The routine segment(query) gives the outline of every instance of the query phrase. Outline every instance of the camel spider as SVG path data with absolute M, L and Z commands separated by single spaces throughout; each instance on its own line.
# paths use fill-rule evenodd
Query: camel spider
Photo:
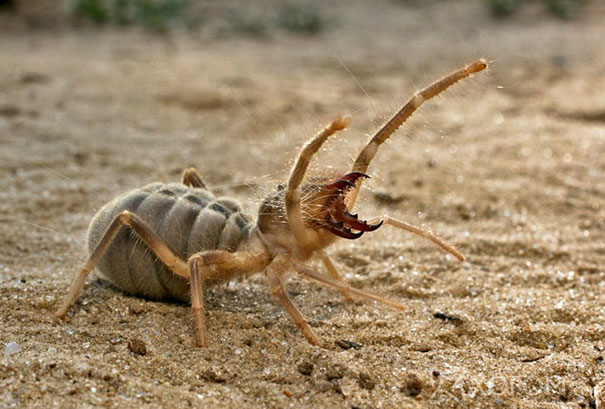
M 374 135 L 358 156 L 350 172 L 300 186 L 311 158 L 331 135 L 346 128 L 350 121 L 345 117 L 338 118 L 304 145 L 293 167 L 287 184 L 265 199 L 261 205 L 256 223 L 242 213 L 238 203 L 228 198 L 216 198 L 206 187 L 198 173 L 192 168 L 185 170 L 182 184 L 153 183 L 122 195 L 107 204 L 95 215 L 89 227 L 87 238 L 90 255 L 84 266 L 73 282 L 55 316 L 63 318 L 81 290 L 89 274 L 96 265 L 103 276 L 117 287 L 131 294 L 157 299 L 172 298 L 191 301 L 196 346 L 207 346 L 203 293 L 206 287 L 238 277 L 265 271 L 271 290 L 310 343 L 323 346 L 321 340 L 289 297 L 282 282 L 282 274 L 292 269 L 304 276 L 335 287 L 349 300 L 358 297 L 370 299 L 398 309 L 405 309 L 401 303 L 353 288 L 343 282 L 336 268 L 324 250 L 339 238 L 355 239 L 386 224 L 417 234 L 430 240 L 462 261 L 465 257 L 453 247 L 425 230 L 387 216 L 376 218 L 369 222 L 360 220 L 352 211 L 368 167 L 379 147 L 425 101 L 433 97 L 458 81 L 486 68 L 486 60 L 477 60 L 445 77 L 417 93 Z M 304 264 L 313 257 L 321 259 L 330 277 L 319 274 Z

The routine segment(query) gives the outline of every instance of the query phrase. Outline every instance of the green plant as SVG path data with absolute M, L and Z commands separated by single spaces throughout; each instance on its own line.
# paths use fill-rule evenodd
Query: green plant
M 233 32 L 240 33 L 258 38 L 267 36 L 268 24 L 267 20 L 260 17 L 246 16 L 238 12 L 234 11 L 229 14 L 228 20 L 229 22 L 229 30 Z
M 586 0 L 546 0 L 546 4 L 550 12 L 556 16 L 560 18 L 566 19 L 571 18 L 586 4 Z
M 129 0 L 116 0 L 113 2 L 112 15 L 116 23 L 123 25 L 128 25 L 134 23 L 134 5 L 133 1 Z
M 519 7 L 521 3 L 521 0 L 487 0 L 487 4 L 490 11 L 493 16 L 498 18 L 505 17 L 515 12 Z
M 101 24 L 106 22 L 109 16 L 109 13 L 105 3 L 103 0 L 77 0 L 75 7 L 76 13 L 95 22 L 96 23 Z
M 79 15 L 99 24 L 107 23 L 109 22 L 124 25 L 137 24 L 154 31 L 167 31 L 174 23 L 182 23 L 188 26 L 193 26 L 197 21 L 194 16 L 187 16 L 190 8 L 189 0 L 75 0 L 74 7 L 74 11 Z
M 288 31 L 309 34 L 318 34 L 324 27 L 324 21 L 319 11 L 316 7 L 306 4 L 292 4 L 281 9 L 277 18 L 277 26 Z
M 564 19 L 571 18 L 577 14 L 582 7 L 586 4 L 587 0 L 543 0 L 544 3 L 549 11 L 557 17 Z M 510 15 L 516 11 L 527 0 L 486 0 L 487 6 L 494 17 L 502 18 Z
M 160 31 L 167 31 L 171 23 L 172 22 L 182 17 L 186 12 L 188 5 L 188 0 L 137 0 L 135 4 L 136 18 L 142 25 L 153 30 Z

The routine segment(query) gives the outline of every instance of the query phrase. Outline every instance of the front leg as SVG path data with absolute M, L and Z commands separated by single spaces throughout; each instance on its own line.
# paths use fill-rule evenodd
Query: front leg
M 281 280 L 281 277 L 288 267 L 290 267 L 288 258 L 286 255 L 282 255 L 275 258 L 275 259 L 266 270 L 266 274 L 269 281 L 271 291 L 274 296 L 276 296 L 293 320 L 296 326 L 300 329 L 311 344 L 325 347 L 320 338 L 310 326 L 305 318 L 296 306 L 290 299 L 286 290 Z
M 269 262 L 269 256 L 265 253 L 256 253 L 252 251 L 246 251 L 230 252 L 219 250 L 212 250 L 198 253 L 190 257 L 188 261 L 190 272 L 191 304 L 193 320 L 195 343 L 197 347 L 207 346 L 207 342 L 204 305 L 203 300 L 203 294 L 205 285 L 207 280 L 220 281 L 227 281 L 241 274 L 250 274 L 262 270 Z
M 191 304 L 193 320 L 195 344 L 198 347 L 207 346 L 206 329 L 205 316 L 203 298 L 204 287 L 205 281 L 204 277 L 207 273 L 208 267 L 201 265 L 201 258 L 193 257 L 190 262 L 190 274 L 191 278 L 190 282 L 191 296 Z

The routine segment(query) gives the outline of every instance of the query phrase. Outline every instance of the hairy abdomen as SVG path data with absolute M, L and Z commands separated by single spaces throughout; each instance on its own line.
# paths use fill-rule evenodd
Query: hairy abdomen
M 125 193 L 102 207 L 92 220 L 88 232 L 88 249 L 92 252 L 115 217 L 125 210 L 136 214 L 184 261 L 197 252 L 216 249 L 234 251 L 247 239 L 251 227 L 249 219 L 241 213 L 239 205 L 231 199 L 217 199 L 206 189 L 188 187 L 181 184 L 154 183 L 139 189 Z M 117 287 L 129 293 L 156 299 L 173 298 L 187 301 L 189 297 L 189 285 L 187 280 L 171 272 L 139 238 L 128 226 L 122 226 L 114 240 L 100 260 L 97 267 L 101 274 Z

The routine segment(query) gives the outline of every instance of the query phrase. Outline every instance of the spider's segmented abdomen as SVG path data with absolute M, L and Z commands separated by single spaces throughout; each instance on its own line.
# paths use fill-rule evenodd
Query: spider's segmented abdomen
M 142 188 L 125 193 L 102 207 L 93 219 L 88 230 L 88 249 L 92 252 L 115 217 L 125 210 L 136 214 L 184 261 L 197 252 L 217 249 L 231 251 L 235 251 L 241 243 L 247 240 L 251 226 L 249 218 L 242 214 L 239 204 L 232 199 L 218 198 L 204 188 L 191 188 L 181 184 L 153 183 Z M 189 297 L 189 286 L 188 281 L 170 271 L 128 226 L 123 226 L 98 263 L 98 268 L 102 275 L 119 288 L 129 293 L 157 299 L 166 298 L 174 298 L 186 301 Z

